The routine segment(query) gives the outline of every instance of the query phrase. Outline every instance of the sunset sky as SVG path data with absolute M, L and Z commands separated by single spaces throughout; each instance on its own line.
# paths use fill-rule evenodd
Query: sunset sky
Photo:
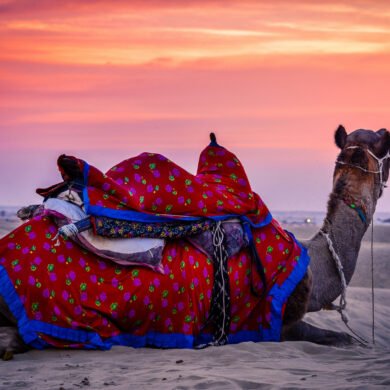
M 125 158 L 147 151 L 162 153 L 194 173 L 199 153 L 207 145 L 209 132 L 214 130 L 220 144 L 235 152 L 244 164 L 255 191 L 261 195 L 271 210 L 325 210 L 337 151 L 333 139 L 333 132 L 341 122 L 350 131 L 359 128 L 373 129 L 390 128 L 390 1 L 230 1 L 138 0 L 132 1 L 80 0 L 0 0 L 0 205 L 23 205 L 37 202 L 35 187 L 49 186 L 60 180 L 56 167 L 56 157 L 62 153 L 75 155 L 104 170 Z M 390 212 L 390 188 L 379 203 L 378 210 Z

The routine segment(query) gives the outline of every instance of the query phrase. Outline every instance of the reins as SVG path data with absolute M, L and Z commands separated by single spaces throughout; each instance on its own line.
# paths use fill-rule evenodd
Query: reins
M 372 314 L 372 342 L 375 346 L 375 308 L 374 281 L 374 245 L 373 247 L 374 239 L 374 219 L 372 219 L 371 226 L 371 298 Z

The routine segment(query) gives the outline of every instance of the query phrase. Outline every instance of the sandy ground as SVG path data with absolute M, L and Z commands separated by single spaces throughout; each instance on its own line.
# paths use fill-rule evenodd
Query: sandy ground
M 390 301 L 389 267 L 390 255 L 390 226 L 377 226 L 375 232 L 375 281 L 377 287 L 375 291 L 375 345 L 372 344 L 371 299 L 371 290 L 365 287 L 370 285 L 370 249 L 369 234 L 363 241 L 356 272 L 348 292 L 350 326 L 371 343 L 367 348 L 357 345 L 345 348 L 327 347 L 304 342 L 266 343 L 245 343 L 220 347 L 211 347 L 204 350 L 168 350 L 115 347 L 109 351 L 75 351 L 59 350 L 31 351 L 25 354 L 15 356 L 14 360 L 0 363 L 0 389 L 75 389 L 79 388 L 94 389 L 108 388 L 117 389 L 307 389 L 353 389 L 390 388 L 390 336 L 389 332 L 390 312 L 388 305 Z M 308 320 L 316 325 L 330 329 L 346 330 L 337 313 L 331 312 L 321 312 L 308 315 Z M 317 228 L 310 226 L 288 227 L 300 238 L 310 237 Z M 0 224 L 0 235 L 10 231 L 11 225 Z

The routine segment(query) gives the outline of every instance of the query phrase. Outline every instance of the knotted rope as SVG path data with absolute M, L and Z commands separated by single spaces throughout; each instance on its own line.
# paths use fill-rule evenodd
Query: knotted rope
M 328 233 L 326 233 L 322 230 L 320 232 L 325 238 L 327 242 L 329 250 L 335 262 L 336 267 L 340 278 L 341 284 L 342 289 L 339 302 L 339 306 L 336 307 L 336 310 L 339 312 L 344 323 L 347 323 L 350 319 L 345 311 L 347 306 L 346 293 L 347 285 L 343 269 L 343 266 L 339 257 L 333 245 L 333 243 Z
M 58 231 L 56 235 L 52 240 L 56 240 L 54 246 L 58 246 L 60 245 L 59 236 L 66 238 L 68 238 L 76 236 L 79 232 L 79 230 L 76 224 L 72 223 L 70 224 L 64 225 L 58 229 Z
M 212 227 L 213 239 L 214 254 L 212 258 L 214 269 L 214 281 L 210 306 L 210 314 L 204 327 L 211 323 L 213 326 L 213 341 L 205 345 L 198 345 L 197 348 L 203 348 L 207 346 L 216 346 L 225 345 L 228 341 L 228 337 L 231 320 L 230 307 L 230 288 L 228 270 L 227 264 L 228 260 L 228 254 L 224 246 L 225 233 L 220 220 Z

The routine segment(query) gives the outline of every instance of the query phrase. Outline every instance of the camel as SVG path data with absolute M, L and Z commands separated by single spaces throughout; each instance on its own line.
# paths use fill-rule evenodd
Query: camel
M 320 230 L 315 236 L 302 244 L 308 249 L 311 260 L 310 265 L 310 271 L 312 275 L 312 287 L 308 304 L 307 312 L 314 312 L 327 308 L 334 308 L 332 302 L 344 292 L 342 282 L 329 246 L 332 245 L 341 261 L 345 283 L 348 285 L 354 273 L 362 239 L 373 218 L 377 202 L 382 194 L 389 176 L 390 160 L 390 133 L 385 129 L 381 129 L 376 132 L 368 130 L 359 129 L 347 135 L 345 128 L 340 125 L 335 134 L 335 143 L 342 150 L 337 158 L 333 181 L 333 188 L 329 198 L 326 217 Z M 298 321 L 291 326 L 284 329 L 284 340 L 303 340 L 321 344 L 348 344 L 353 342 L 353 338 L 349 334 L 316 328 L 302 321 Z M 293 295 L 290 300 L 294 301 Z
M 372 220 L 377 202 L 386 186 L 390 167 L 390 133 L 385 128 L 377 131 L 358 129 L 348 135 L 344 127 L 340 125 L 335 132 L 335 142 L 341 151 L 337 158 L 333 180 L 333 188 L 329 198 L 326 217 L 320 230 L 312 239 L 302 242 L 310 256 L 310 265 L 305 275 L 297 285 L 287 301 L 284 315 L 281 341 L 301 340 L 326 345 L 347 345 L 354 342 L 354 338 L 347 333 L 317 328 L 303 321 L 304 315 L 308 312 L 320 311 L 325 308 L 335 308 L 334 302 L 336 298 L 343 294 L 354 273 L 362 238 Z M 0 295 L 0 355 L 5 359 L 10 358 L 15 353 L 21 353 L 29 348 L 19 336 L 15 318 Z M 341 263 L 337 267 L 335 256 Z

